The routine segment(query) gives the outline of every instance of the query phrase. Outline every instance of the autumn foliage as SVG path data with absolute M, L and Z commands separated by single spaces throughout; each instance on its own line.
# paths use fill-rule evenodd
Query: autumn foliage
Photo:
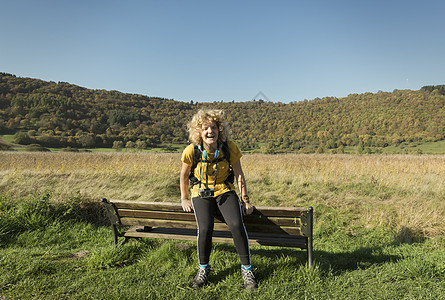
M 39 144 L 46 147 L 90 148 L 94 147 L 135 148 L 145 149 L 162 145 L 187 143 L 185 124 L 198 108 L 215 107 L 225 109 L 232 128 L 232 139 L 236 140 L 243 150 L 261 149 L 265 153 L 284 152 L 342 152 L 346 146 L 356 146 L 360 149 L 376 149 L 405 142 L 431 142 L 445 139 L 445 86 L 427 86 L 417 91 L 409 90 L 396 90 L 392 92 L 353 94 L 343 98 L 327 97 L 288 103 L 264 101 L 193 103 L 112 91 L 88 89 L 64 82 L 49 82 L 36 79 L 18 77 L 5 73 L 0 73 L 0 134 L 15 134 L 15 144 Z

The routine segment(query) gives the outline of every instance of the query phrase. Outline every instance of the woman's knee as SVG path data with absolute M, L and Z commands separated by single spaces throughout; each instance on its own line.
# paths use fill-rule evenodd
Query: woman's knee
M 198 236 L 202 238 L 211 238 L 213 234 L 213 229 L 214 228 L 205 226 L 206 227 L 201 226 L 203 227 L 199 227 L 198 232 Z
M 242 220 L 236 218 L 227 220 L 226 219 L 226 223 L 231 230 L 244 230 L 244 225 L 242 221 Z

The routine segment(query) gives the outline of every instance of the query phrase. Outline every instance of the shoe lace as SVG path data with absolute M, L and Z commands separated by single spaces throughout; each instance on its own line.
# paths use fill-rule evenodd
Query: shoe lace
M 243 280 L 246 281 L 244 282 L 249 284 L 256 283 L 255 277 L 252 271 L 250 270 L 243 270 Z
M 196 276 L 196 280 L 205 281 L 207 280 L 208 269 L 206 268 L 199 268 L 198 272 Z

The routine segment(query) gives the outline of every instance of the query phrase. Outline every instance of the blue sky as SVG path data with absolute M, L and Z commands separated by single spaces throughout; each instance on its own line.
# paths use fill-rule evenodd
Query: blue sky
M 353 93 L 392 91 L 396 89 L 418 89 L 425 85 L 445 84 L 445 17 L 445 1 L 379 1 L 333 1 L 181 1 L 167 0 L 147 1 L 22 0 L 6 1 L 0 0 L 0 71 L 23 77 L 37 78 L 50 81 L 64 81 L 92 89 L 104 89 L 186 101 L 250 101 L 261 91 L 271 101 L 289 102 L 328 96 L 343 97 Z

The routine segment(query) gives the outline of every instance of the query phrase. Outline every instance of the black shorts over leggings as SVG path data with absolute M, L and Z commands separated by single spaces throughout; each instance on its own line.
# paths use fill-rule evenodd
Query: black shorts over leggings
M 214 226 L 214 216 L 217 209 L 220 211 L 232 234 L 235 246 L 238 254 L 243 265 L 250 265 L 250 253 L 247 232 L 244 225 L 240 203 L 237 195 L 233 190 L 213 198 L 204 198 L 198 197 L 192 198 L 192 203 L 198 227 L 198 251 L 199 263 L 203 265 L 208 264 L 212 245 L 212 238 Z

